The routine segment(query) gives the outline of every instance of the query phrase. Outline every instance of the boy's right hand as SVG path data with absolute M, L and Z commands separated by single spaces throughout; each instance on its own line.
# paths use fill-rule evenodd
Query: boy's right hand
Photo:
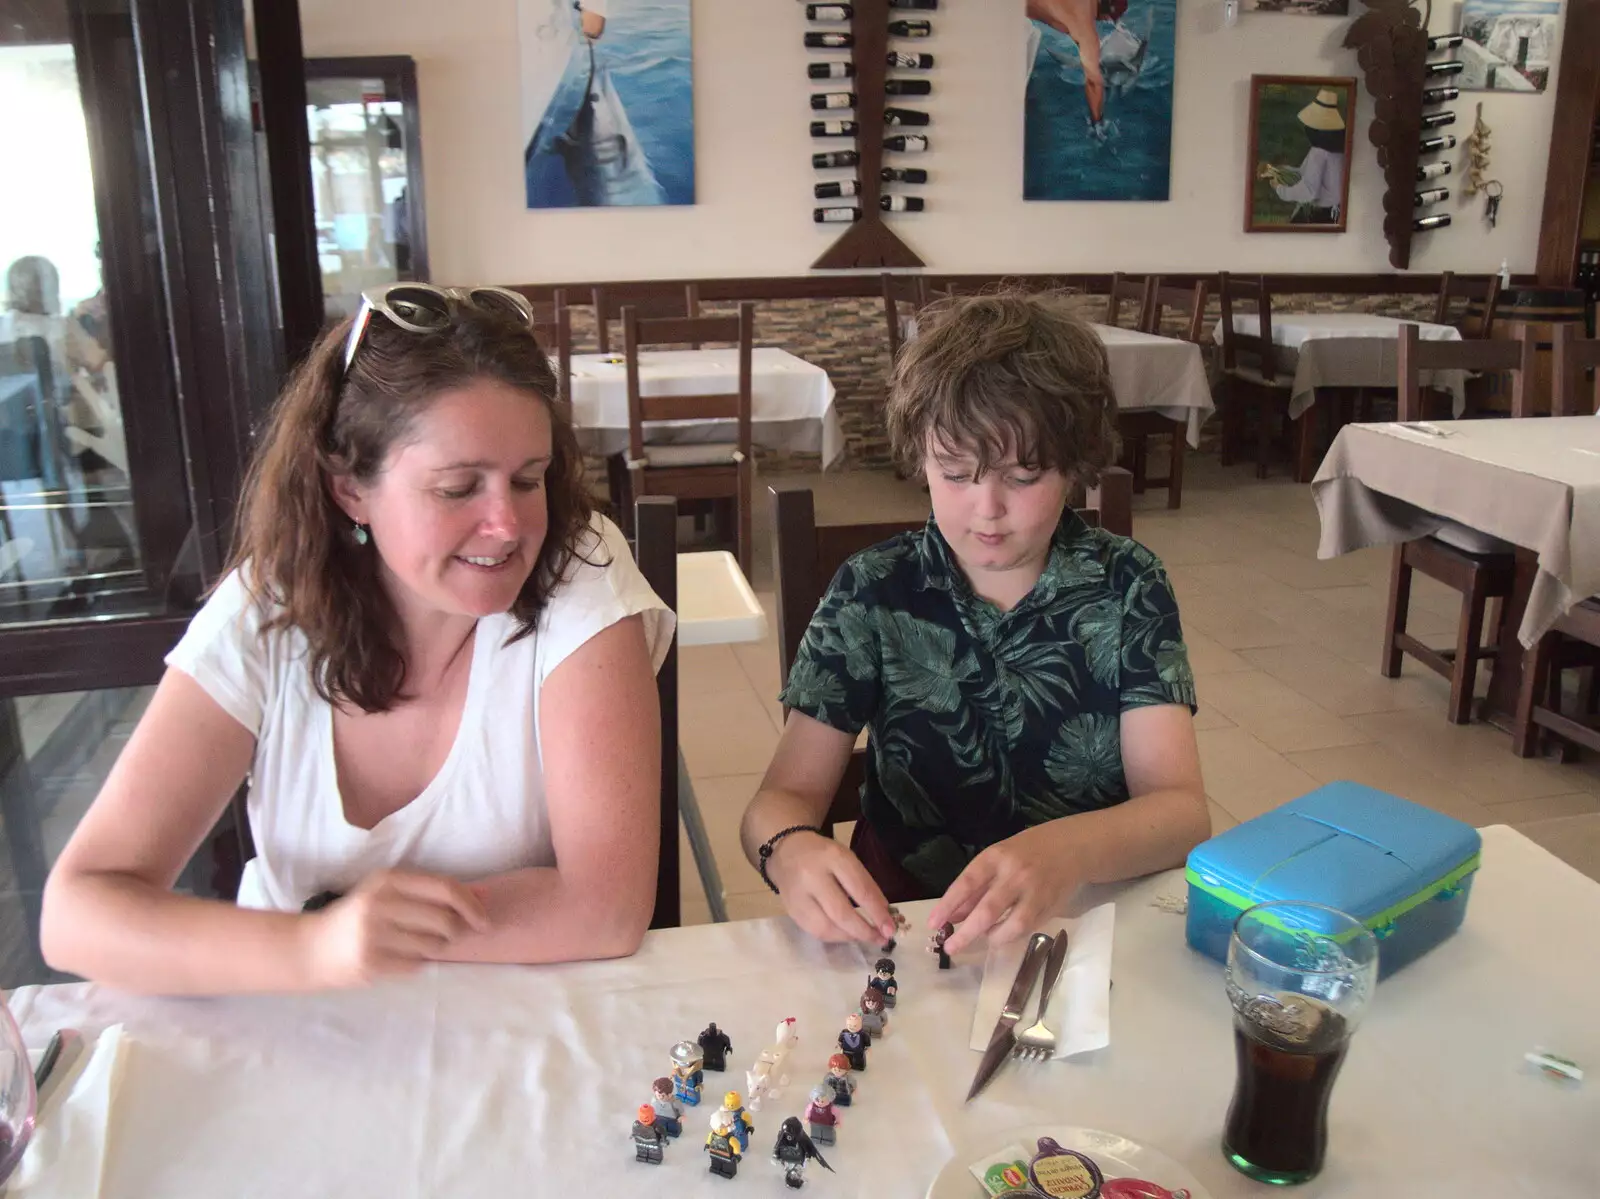
M 790 917 L 803 929 L 824 942 L 851 941 L 882 944 L 897 934 L 886 898 L 860 861 L 846 846 L 817 832 L 798 832 L 784 838 L 774 849 L 766 868 Z
M 480 900 L 468 887 L 452 879 L 408 871 L 381 871 L 367 877 L 357 887 L 323 909 L 304 916 L 304 953 L 311 987 L 337 988 L 363 985 L 389 975 L 413 972 L 466 932 L 486 930 L 489 921 Z

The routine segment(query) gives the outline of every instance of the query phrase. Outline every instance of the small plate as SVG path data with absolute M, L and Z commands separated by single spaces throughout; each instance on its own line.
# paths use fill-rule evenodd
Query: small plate
M 1077 1126 L 1040 1124 L 1017 1128 L 985 1137 L 980 1145 L 963 1147 L 936 1176 L 926 1193 L 926 1199 L 983 1199 L 984 1188 L 968 1169 L 973 1163 L 1014 1143 L 1026 1151 L 1025 1161 L 1037 1154 L 1039 1137 L 1050 1137 L 1063 1148 L 1074 1150 L 1090 1158 L 1101 1170 L 1107 1183 L 1115 1179 L 1136 1179 L 1157 1184 L 1176 1194 L 1187 1190 L 1189 1199 L 1212 1199 L 1191 1172 L 1163 1153 L 1116 1134 Z

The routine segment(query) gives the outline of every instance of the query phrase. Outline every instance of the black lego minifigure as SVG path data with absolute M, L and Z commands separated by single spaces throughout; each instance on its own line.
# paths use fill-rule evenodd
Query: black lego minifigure
M 867 979 L 867 986 L 881 993 L 886 1007 L 891 1008 L 896 1007 L 897 985 L 895 977 L 895 963 L 892 958 L 882 957 L 875 962 L 873 973 Z
M 866 1050 L 871 1046 L 871 1036 L 863 1027 L 862 1019 L 859 1013 L 852 1013 L 846 1017 L 845 1027 L 840 1033 L 838 1039 L 838 1047 L 850 1061 L 851 1068 L 858 1073 L 866 1069 Z
M 721 1072 L 726 1069 L 726 1055 L 732 1049 L 731 1040 L 713 1021 L 699 1034 L 698 1041 L 703 1053 L 703 1067 L 707 1070 Z
M 783 1121 L 773 1149 L 773 1160 L 783 1170 L 786 1186 L 792 1189 L 800 1189 L 804 1184 L 803 1173 L 808 1160 L 815 1159 L 823 1168 L 833 1172 L 832 1168 L 822 1156 L 803 1127 L 799 1118 L 791 1116 Z

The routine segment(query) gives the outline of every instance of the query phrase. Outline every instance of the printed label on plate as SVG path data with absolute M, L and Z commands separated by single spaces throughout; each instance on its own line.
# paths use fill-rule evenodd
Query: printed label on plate
M 1103 1175 L 1098 1166 L 1086 1156 L 1076 1151 L 1064 1148 L 1051 1138 L 1041 1137 L 1038 1141 L 1038 1153 L 1029 1164 L 1029 1178 L 1036 1190 L 1053 1199 L 1099 1199 Z
M 996 1197 L 1029 1193 L 1029 1185 L 1026 1166 L 1027 1152 L 1021 1145 L 1011 1144 L 971 1165 L 968 1170 L 984 1186 L 986 1196 Z
M 1143 1180 L 1130 1178 L 1107 1179 L 1102 1185 L 1099 1199 L 1190 1199 L 1190 1193 L 1187 1189 L 1171 1190 L 1154 1183 Z

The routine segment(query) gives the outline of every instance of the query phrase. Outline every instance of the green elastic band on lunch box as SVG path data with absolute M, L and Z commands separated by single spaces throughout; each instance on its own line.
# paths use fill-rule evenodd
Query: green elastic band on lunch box
M 1453 889 L 1468 875 L 1476 871 L 1481 866 L 1481 853 L 1475 853 L 1456 868 L 1429 886 L 1370 917 L 1363 923 L 1366 928 L 1373 930 L 1393 923 L 1403 915 L 1445 891 Z M 1193 867 L 1186 867 L 1186 879 L 1190 885 L 1240 911 L 1268 901 L 1251 899 L 1231 889 L 1203 881 Z M 1274 918 L 1267 921 L 1273 927 L 1282 927 Z

